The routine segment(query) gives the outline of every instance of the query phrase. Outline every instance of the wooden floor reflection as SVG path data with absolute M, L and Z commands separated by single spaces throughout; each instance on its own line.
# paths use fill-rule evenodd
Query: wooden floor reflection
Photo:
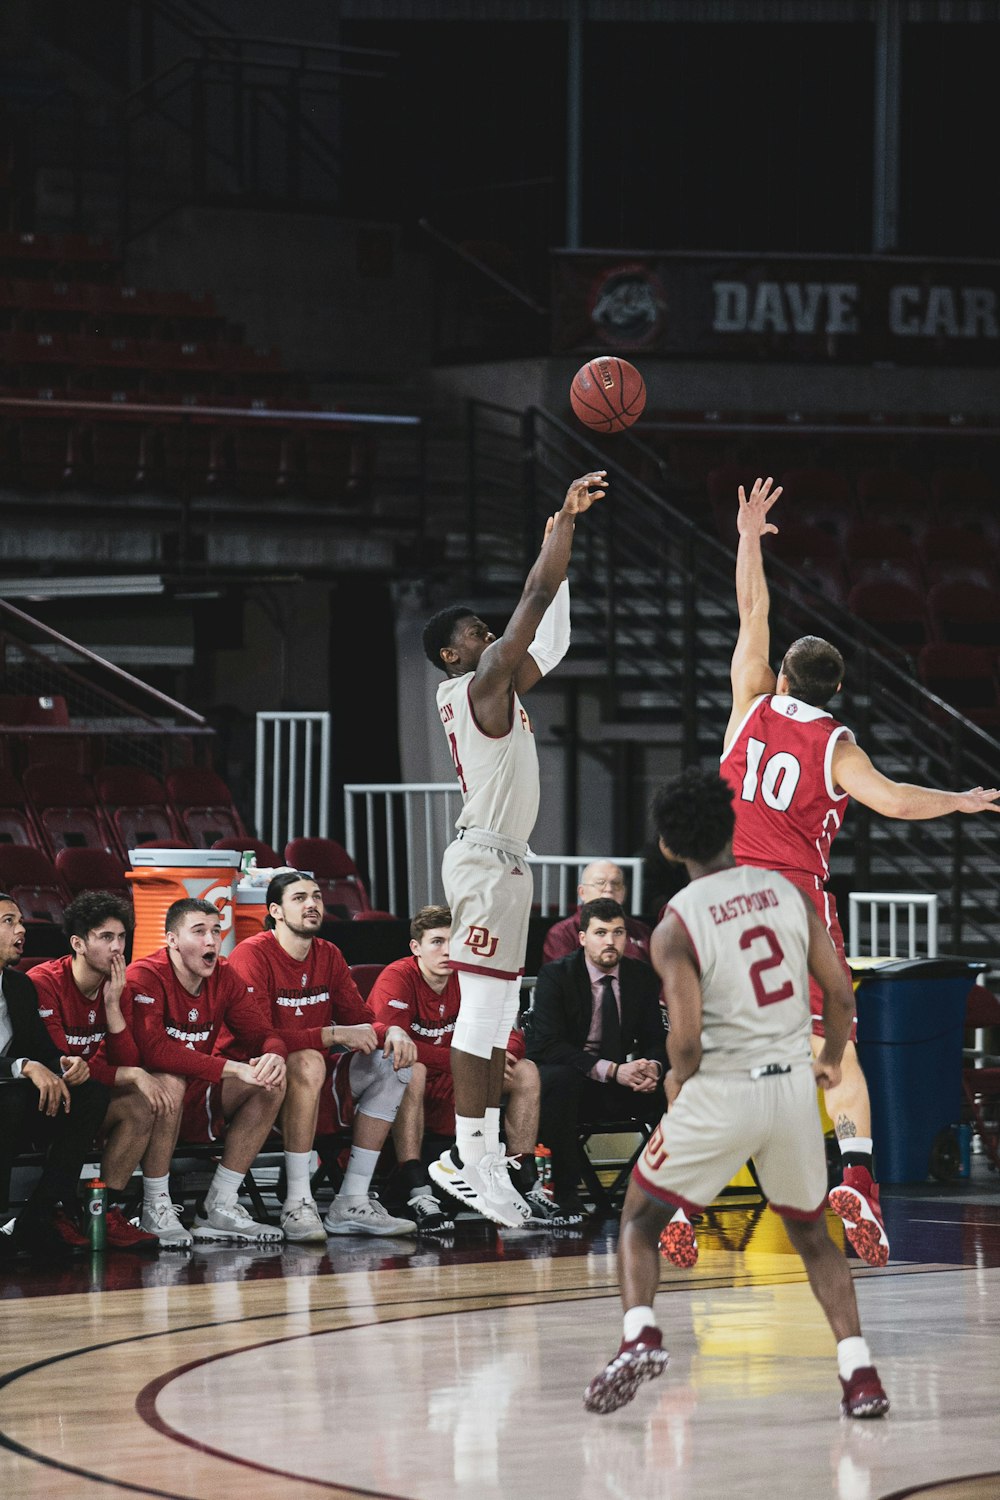
M 582 1410 L 582 1389 L 621 1337 L 612 1223 L 559 1237 L 497 1233 L 483 1225 L 459 1225 L 454 1245 L 438 1249 L 364 1240 L 257 1251 L 210 1247 L 144 1264 L 118 1255 L 50 1277 L 36 1267 L 4 1282 L 0 1311 L 0 1495 L 59 1499 L 133 1494 L 230 1500 L 366 1495 L 423 1500 L 531 1500 L 552 1496 L 610 1500 L 708 1500 L 727 1495 L 868 1500 L 922 1493 L 954 1500 L 1000 1496 L 998 1314 L 1000 1291 L 1000 1189 L 994 1176 L 972 1191 L 895 1193 L 887 1199 L 894 1258 L 883 1272 L 854 1265 L 865 1328 L 893 1407 L 882 1423 L 840 1420 L 833 1343 L 776 1218 L 751 1202 L 714 1208 L 700 1226 L 701 1257 L 692 1273 L 665 1267 L 658 1306 L 672 1360 L 666 1374 L 619 1413 L 597 1418 Z

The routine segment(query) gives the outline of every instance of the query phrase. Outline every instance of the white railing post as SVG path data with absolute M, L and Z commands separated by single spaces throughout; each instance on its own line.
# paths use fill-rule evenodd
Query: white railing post
M 327 711 L 262 711 L 257 714 L 256 729 L 255 802 L 254 819 L 258 837 L 264 838 L 268 829 L 271 846 L 280 853 L 292 838 L 302 836 L 329 837 L 330 715 Z M 320 766 L 318 796 L 313 793 L 316 761 Z M 318 808 L 318 815 L 314 824 L 314 808 Z
M 925 914 L 927 923 L 927 957 L 936 957 L 938 950 L 938 895 L 931 893 L 889 892 L 849 892 L 849 957 L 861 957 L 861 912 L 867 907 L 869 927 L 869 957 L 879 957 L 879 925 L 882 906 L 888 907 L 890 957 L 897 957 L 898 916 L 899 910 L 905 910 L 907 918 L 908 958 L 918 957 L 917 919 L 920 911 Z

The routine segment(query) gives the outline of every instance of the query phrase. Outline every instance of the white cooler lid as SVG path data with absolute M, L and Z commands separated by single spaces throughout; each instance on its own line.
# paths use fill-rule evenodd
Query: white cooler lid
M 239 851 L 202 849 L 190 849 L 186 850 L 146 848 L 128 850 L 132 867 L 148 867 L 228 868 L 237 869 L 242 859 Z
M 242 883 L 237 885 L 236 892 L 237 904 L 251 904 L 261 906 L 265 905 L 266 890 L 265 886 Z

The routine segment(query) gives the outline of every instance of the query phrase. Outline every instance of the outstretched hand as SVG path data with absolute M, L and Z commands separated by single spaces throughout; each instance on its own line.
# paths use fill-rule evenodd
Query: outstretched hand
M 573 481 L 567 491 L 562 510 L 571 515 L 579 515 L 589 509 L 594 502 L 605 495 L 608 484 L 606 471 L 593 471 Z
M 756 535 L 777 534 L 779 528 L 766 519 L 771 507 L 783 492 L 780 485 L 771 493 L 773 478 L 769 477 L 765 479 L 757 478 L 748 498 L 742 485 L 738 488 L 739 507 L 737 519 L 737 530 L 742 535 Z
M 988 811 L 1000 814 L 1000 790 L 975 787 L 962 794 L 959 809 L 963 813 L 976 813 Z

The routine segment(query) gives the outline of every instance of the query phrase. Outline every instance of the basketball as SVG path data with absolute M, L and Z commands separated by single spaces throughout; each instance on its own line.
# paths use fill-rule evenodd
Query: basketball
M 642 413 L 646 399 L 646 390 L 642 376 L 632 364 L 616 356 L 599 356 L 589 361 L 576 372 L 570 387 L 570 400 L 575 416 L 586 426 L 601 433 L 614 433 L 631 426 Z

